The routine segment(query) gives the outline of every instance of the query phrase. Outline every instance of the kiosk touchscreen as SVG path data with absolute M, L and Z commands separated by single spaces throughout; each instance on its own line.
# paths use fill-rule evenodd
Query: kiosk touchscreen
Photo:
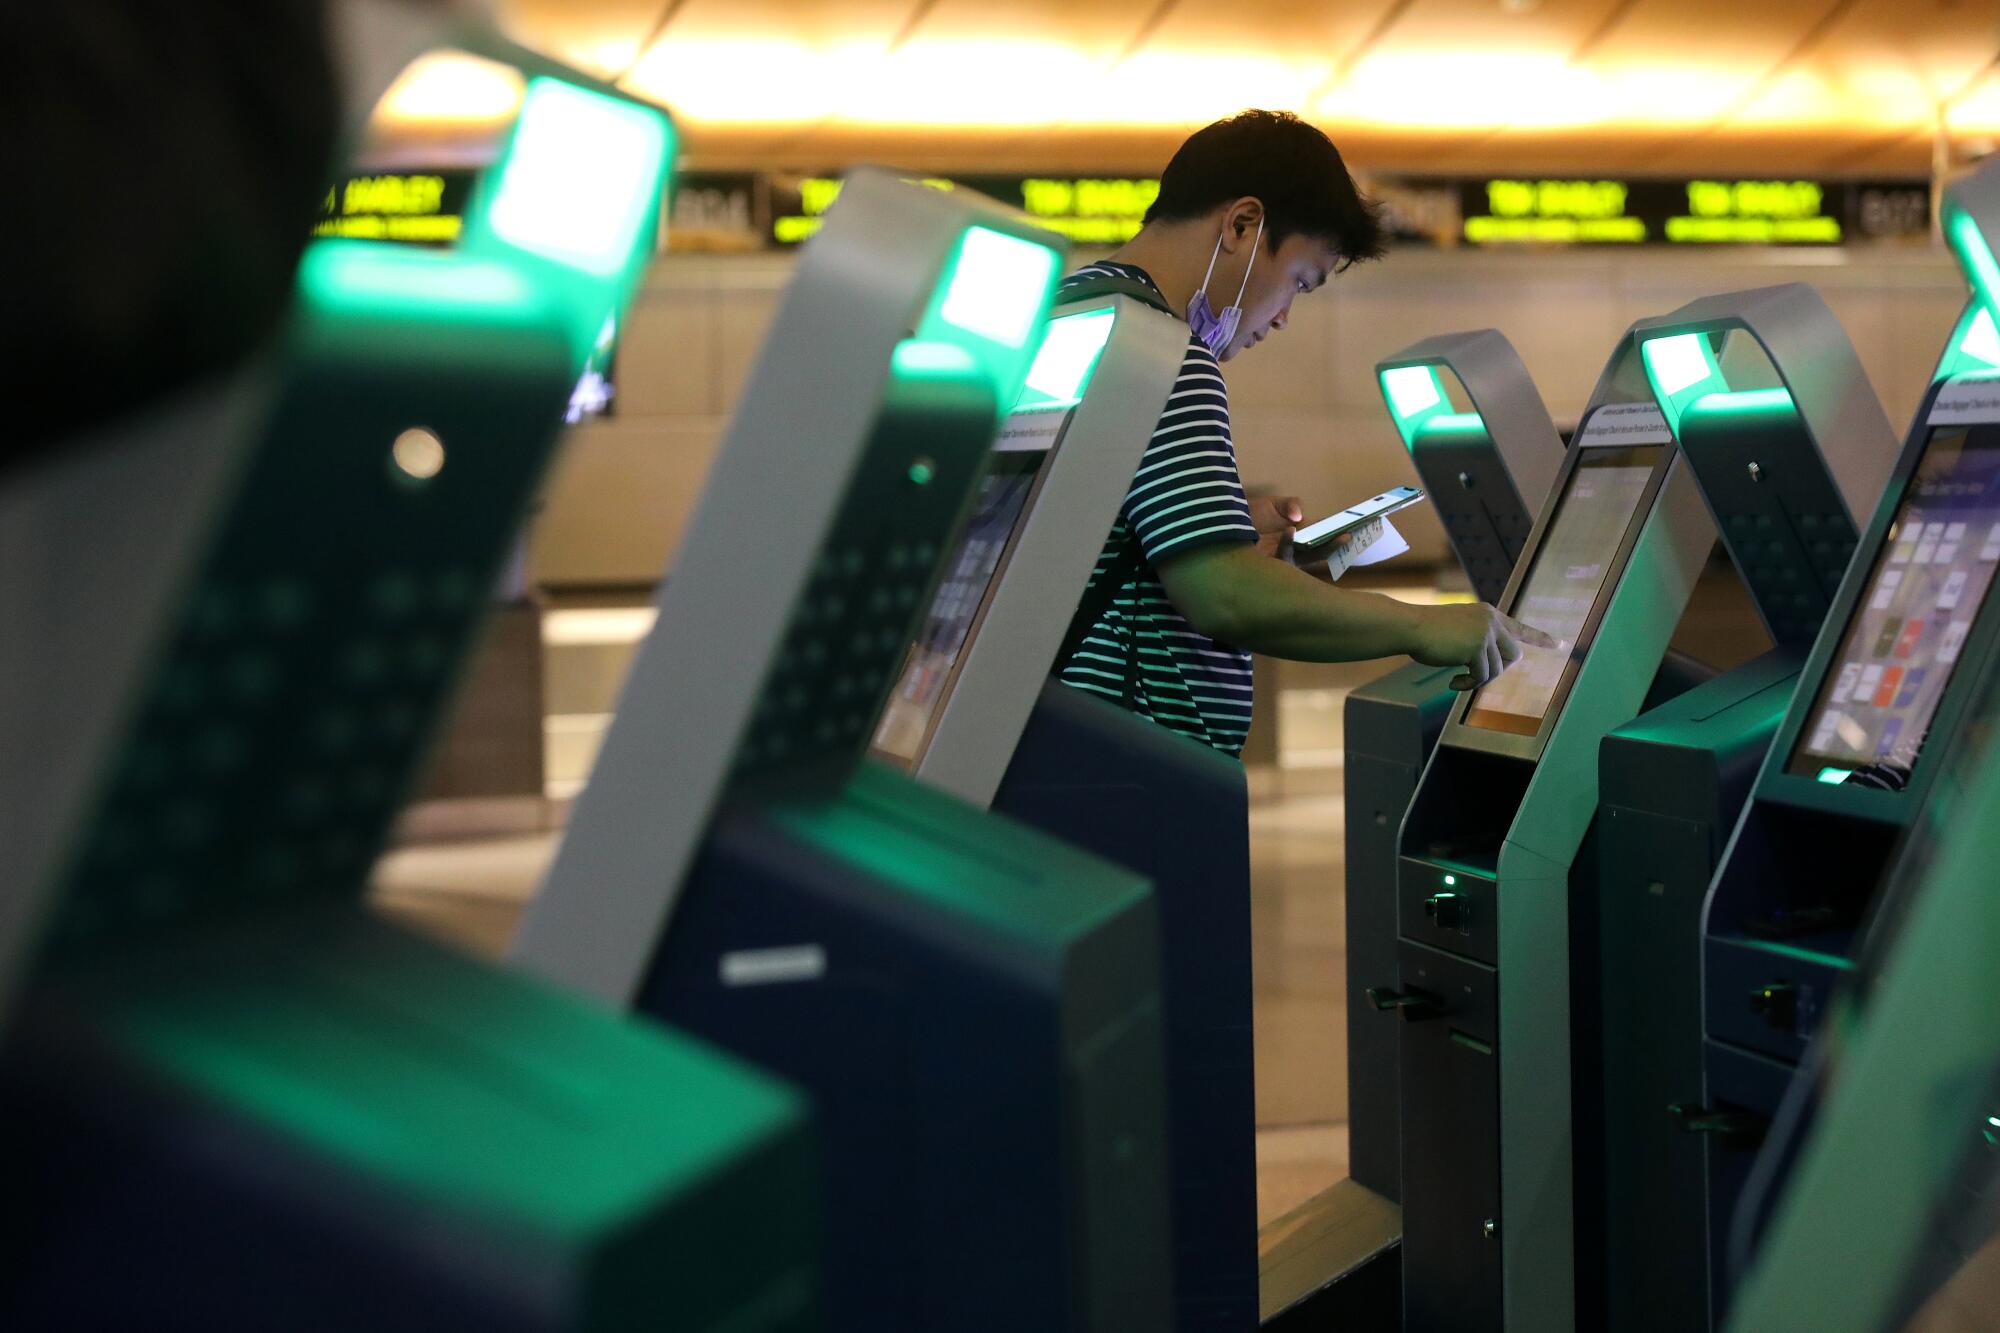
M 104 736 L 69 787 L 82 802 L 32 862 L 6 861 L 20 955 L 32 962 L 0 1060 L 8 1187 L 0 1206 L 13 1263 L 0 1290 L 0 1324 L 10 1328 L 253 1327 L 548 1330 L 623 1327 L 801 1329 L 812 1314 L 815 1235 L 793 1202 L 812 1180 L 802 1100 L 722 1055 L 428 944 L 364 910 L 362 891 L 554 442 L 582 354 L 574 328 L 623 307 L 648 252 L 674 138 L 663 114 L 518 53 L 529 74 L 514 133 L 475 201 L 464 246 L 447 254 L 344 241 L 316 243 L 302 261 L 295 321 L 274 357 L 271 408 L 227 442 L 163 423 L 46 474 L 6 479 L 8 542 L 21 486 L 71 547 L 33 572 L 44 601 L 122 646 L 96 673 L 39 681 L 50 714 L 93 722 Z M 566 211 L 576 135 L 596 143 L 589 217 Z M 159 453 L 187 441 L 196 467 L 177 479 Z M 94 547 L 160 558 L 162 567 L 118 567 Z M 81 477 L 103 483 L 86 510 L 64 494 Z
M 1061 644 L 1069 613 L 1082 593 L 1186 353 L 1187 327 L 1129 295 L 1107 292 L 1066 301 L 1049 322 L 1012 413 L 996 438 L 969 516 L 946 558 L 942 578 L 873 738 L 875 756 L 979 807 L 990 804 Z
M 1829 997 L 1851 970 L 1857 936 L 1898 843 L 1934 795 L 1941 741 L 1964 728 L 1978 675 L 2000 634 L 1993 584 L 2000 553 L 2000 338 L 1994 331 L 1993 302 L 2000 284 L 1989 239 L 2000 232 L 2000 172 L 1989 170 L 1947 192 L 1945 229 L 1972 281 L 1974 296 L 1951 339 L 1766 756 L 1706 900 L 1703 919 L 1704 1118 L 1749 1144 L 1763 1133 L 1821 1022 Z M 1707 1160 L 1711 1277 L 1718 1316 L 1729 1306 L 1728 1274 L 1720 1250 L 1749 1166 L 1748 1153 L 1711 1152 Z
M 1397 840 L 1401 819 L 1456 694 L 1447 684 L 1455 670 L 1409 664 L 1351 692 L 1345 706 L 1347 1016 L 1351 1178 L 1393 1201 L 1400 1199 L 1400 1032 L 1394 1013 L 1370 1005 L 1366 989 L 1395 974 Z M 1377 365 L 1384 400 L 1445 527 L 1450 546 L 1480 601 L 1498 600 L 1562 460 L 1564 445 L 1531 379 L 1508 339 L 1493 329 L 1421 340 Z M 1455 411 L 1442 370 L 1450 372 L 1474 410 Z
M 1706 1326 L 1709 1308 L 1702 1137 L 1687 1131 L 1715 1126 L 1701 1114 L 1700 912 L 1720 851 L 1788 703 L 1808 652 L 1894 460 L 1893 434 L 1848 338 L 1817 293 L 1802 283 L 1708 297 L 1641 329 L 1642 354 L 1655 395 L 1774 647 L 1770 652 L 1652 709 L 1606 738 L 1601 749 L 1594 958 L 1574 975 L 1596 1017 L 1596 1032 L 1579 1025 L 1578 1102 L 1602 1110 L 1586 1118 L 1577 1139 L 1579 1261 L 1593 1276 L 1585 1297 L 1604 1307 L 1579 1319 L 1614 1329 Z M 1594 924 L 1580 913 L 1571 924 L 1585 932 Z M 1712 1148 L 1735 1151 L 1726 1134 Z
M 1402 824 L 1398 878 L 1399 981 L 1369 997 L 1402 1015 L 1402 1187 L 1404 1324 L 1414 1330 L 1576 1327 L 1571 1132 L 1570 873 L 1597 806 L 1597 749 L 1603 736 L 1639 711 L 1715 537 L 1695 483 L 1644 383 L 1637 326 L 1625 336 L 1603 374 L 1500 606 L 1559 639 L 1558 649 L 1528 648 L 1520 663 L 1455 703 Z
M 988 537 L 1005 523 L 1019 471 L 977 493 L 1005 404 L 1017 401 L 1034 358 L 1061 256 L 1060 240 L 969 191 L 941 192 L 870 170 L 850 175 L 824 227 L 806 247 L 735 415 L 588 786 L 516 946 L 528 967 L 692 1032 L 799 1083 L 812 1095 L 823 1156 L 827 1326 L 847 1330 L 1166 1328 L 1171 1321 L 1156 923 L 1140 878 L 865 759 L 883 705 L 903 668 L 953 533 L 976 506 Z M 788 541 L 744 542 L 777 521 Z
M 1110 279 L 1073 287 L 1050 326 L 1023 395 L 994 449 L 974 515 L 947 558 L 946 575 L 875 737 L 875 755 L 978 805 L 990 805 L 1151 879 L 1160 918 L 1173 1234 L 1173 1277 L 1178 1329 L 1249 1328 L 1258 1312 L 1253 1071 L 1247 869 L 1242 779 L 1224 760 L 1114 706 L 1047 681 L 1070 622 L 1187 354 L 1189 332 L 1148 290 Z M 1169 824 L 1186 844 L 1162 856 L 1160 828 Z M 1094 364 L 1085 363 L 1078 349 L 1096 347 Z

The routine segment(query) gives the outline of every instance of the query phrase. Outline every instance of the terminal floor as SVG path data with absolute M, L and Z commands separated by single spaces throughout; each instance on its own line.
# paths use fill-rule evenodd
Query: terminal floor
M 1336 766 L 1301 769 L 1254 766 L 1252 829 L 1260 1225 L 1280 1216 L 1347 1175 L 1345 1056 L 1342 814 L 1338 757 L 1338 696 L 1318 689 L 1300 713 L 1320 758 L 1330 750 Z M 377 900 L 383 909 L 489 958 L 503 955 L 520 913 L 551 857 L 559 835 L 553 831 L 463 838 L 404 846 L 387 856 L 376 871 Z

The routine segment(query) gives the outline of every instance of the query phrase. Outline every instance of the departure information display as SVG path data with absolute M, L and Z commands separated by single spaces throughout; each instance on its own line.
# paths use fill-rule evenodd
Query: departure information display
M 1618 554 L 1621 545 L 1663 451 L 1663 445 L 1586 448 L 1570 478 L 1512 610 L 1514 617 L 1558 640 L 1557 649 L 1525 647 L 1522 658 L 1492 682 L 1476 691 L 1464 719 L 1467 726 L 1530 737 L 1539 731 Z
M 1022 517 L 1040 471 L 1050 451 L 995 451 L 979 486 L 974 506 L 899 680 L 887 704 L 873 743 L 876 753 L 910 764 L 916 763 L 958 661 Z
M 1857 606 L 1786 770 L 1825 781 L 1901 789 L 1914 766 L 1958 658 L 2000 567 L 2000 425 L 1934 427 Z

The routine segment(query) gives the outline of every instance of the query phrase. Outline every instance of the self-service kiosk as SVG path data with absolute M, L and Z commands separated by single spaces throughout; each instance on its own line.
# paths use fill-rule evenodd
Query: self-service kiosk
M 1852 346 L 1819 295 L 1802 283 L 1708 297 L 1642 329 L 1642 353 L 1653 391 L 1775 649 L 1652 710 L 1606 737 L 1599 754 L 1598 884 L 1572 917 L 1572 929 L 1587 930 L 1595 910 L 1596 961 L 1577 973 L 1580 1006 L 1595 1012 L 1595 1033 L 1579 1028 L 1578 1116 L 1579 1259 L 1598 1280 L 1589 1287 L 1604 1309 L 1580 1321 L 1613 1329 L 1705 1328 L 1709 1313 L 1702 1143 L 1688 1131 L 1718 1124 L 1701 1112 L 1700 911 L 1720 851 L 1791 696 L 1800 668 L 1894 460 L 1893 435 Z
M 1401 820 L 1454 699 L 1448 683 L 1457 670 L 1411 663 L 1351 692 L 1344 710 L 1347 1005 L 1350 1175 L 1391 1201 L 1400 1199 L 1400 1031 L 1393 1012 L 1375 1009 L 1366 989 L 1395 974 L 1397 841 Z M 1491 329 L 1424 339 L 1377 364 L 1376 374 L 1387 406 L 1457 558 L 1480 601 L 1497 602 L 1563 458 L 1563 443 L 1526 369 L 1506 337 Z M 1454 377 L 1470 410 L 1455 411 L 1440 369 Z
M 1244 849 L 1241 799 L 1211 802 L 1242 790 L 1236 766 L 1117 707 L 1048 681 L 1070 620 L 1187 356 L 1189 332 L 1146 291 L 1108 280 L 1074 289 L 1051 322 L 1022 398 L 996 444 L 974 513 L 946 560 L 947 571 L 876 733 L 875 756 L 980 806 L 992 805 L 1151 879 L 1160 918 L 1176 1325 L 1181 1330 L 1248 1328 L 1257 1317 L 1254 1091 L 1246 863 L 1225 868 L 1244 885 L 1236 896 L 1212 870 L 1217 852 Z M 1158 853 L 1169 823 L 1188 841 L 1190 860 Z M 1061 757 L 1047 747 L 1050 736 L 1062 737 Z M 1095 768 L 1078 769 L 1081 751 Z
M 1597 749 L 1602 736 L 1638 713 L 1715 536 L 1694 481 L 1644 380 L 1637 325 L 1622 338 L 1582 416 L 1579 430 L 1500 603 L 1501 609 L 1558 639 L 1558 649 L 1527 648 L 1519 663 L 1455 703 L 1403 822 L 1398 883 L 1399 978 L 1370 999 L 1402 1015 L 1404 1321 L 1411 1330 L 1566 1329 L 1575 1324 L 1570 1055 L 1569 873 L 1597 808 Z
M 1948 191 L 1945 230 L 1972 281 L 1974 296 L 1950 341 L 1760 769 L 1707 898 L 1703 918 L 1704 1118 L 1745 1139 L 1762 1133 L 1823 1019 L 1829 998 L 1852 969 L 1858 933 L 1901 839 L 1934 795 L 1941 741 L 1966 726 L 1980 665 L 1991 658 L 2000 629 L 1992 588 L 2000 561 L 2000 401 L 1991 372 L 2000 367 L 1994 310 L 2000 287 L 1990 239 L 2000 234 L 2000 174 L 1990 170 Z M 1749 1167 L 1748 1153 L 1711 1151 L 1707 1162 L 1711 1277 L 1718 1314 L 1729 1307 L 1728 1268 L 1720 1253 Z
M 649 252 L 674 138 L 663 114 L 517 52 L 530 74 L 513 135 L 475 197 L 462 246 L 445 254 L 348 241 L 316 243 L 302 261 L 295 322 L 268 367 L 268 410 L 221 418 L 196 408 L 80 446 L 0 483 L 0 613 L 9 674 L 4 735 L 49 741 L 60 783 L 26 846 L 0 838 L 9 949 L 29 964 L 0 1060 L 5 1173 L 0 1323 L 9 1328 L 803 1329 L 812 1317 L 816 1234 L 799 1198 L 813 1186 L 802 1099 L 712 1051 L 432 945 L 370 914 L 360 896 L 560 427 L 583 352 L 575 330 L 622 307 Z M 43 754 L 9 747 L 2 761 L 11 797 Z
M 1797 1327 L 1847 1333 L 1913 1328 L 1976 1328 L 1990 1321 L 2000 1248 L 2000 975 L 1992 965 L 2000 949 L 2000 909 L 1992 870 L 2000 850 L 2000 663 L 1989 658 L 1964 725 L 1939 743 L 1938 776 L 1901 849 L 1866 929 L 1853 973 L 1832 999 L 1799 1076 L 1791 1083 L 1731 1226 L 1730 1268 L 1745 1275 L 1728 1318 L 1731 1330 Z
M 799 264 L 730 427 L 599 759 L 517 946 L 530 968 L 694 1032 L 806 1087 L 824 1148 L 829 1326 L 853 1330 L 1166 1328 L 1171 1321 L 1156 928 L 1150 895 L 1139 877 L 865 759 L 883 704 L 902 669 L 949 540 L 971 504 L 1003 413 L 1030 376 L 1061 253 L 1060 240 L 969 191 L 940 192 L 866 170 L 853 175 Z

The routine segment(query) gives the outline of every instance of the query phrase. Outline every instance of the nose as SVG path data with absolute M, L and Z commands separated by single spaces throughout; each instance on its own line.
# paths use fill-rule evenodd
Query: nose
M 1289 314 L 1289 302 L 1285 307 L 1280 309 L 1271 321 L 1270 328 L 1274 331 L 1282 331 L 1286 326 Z

